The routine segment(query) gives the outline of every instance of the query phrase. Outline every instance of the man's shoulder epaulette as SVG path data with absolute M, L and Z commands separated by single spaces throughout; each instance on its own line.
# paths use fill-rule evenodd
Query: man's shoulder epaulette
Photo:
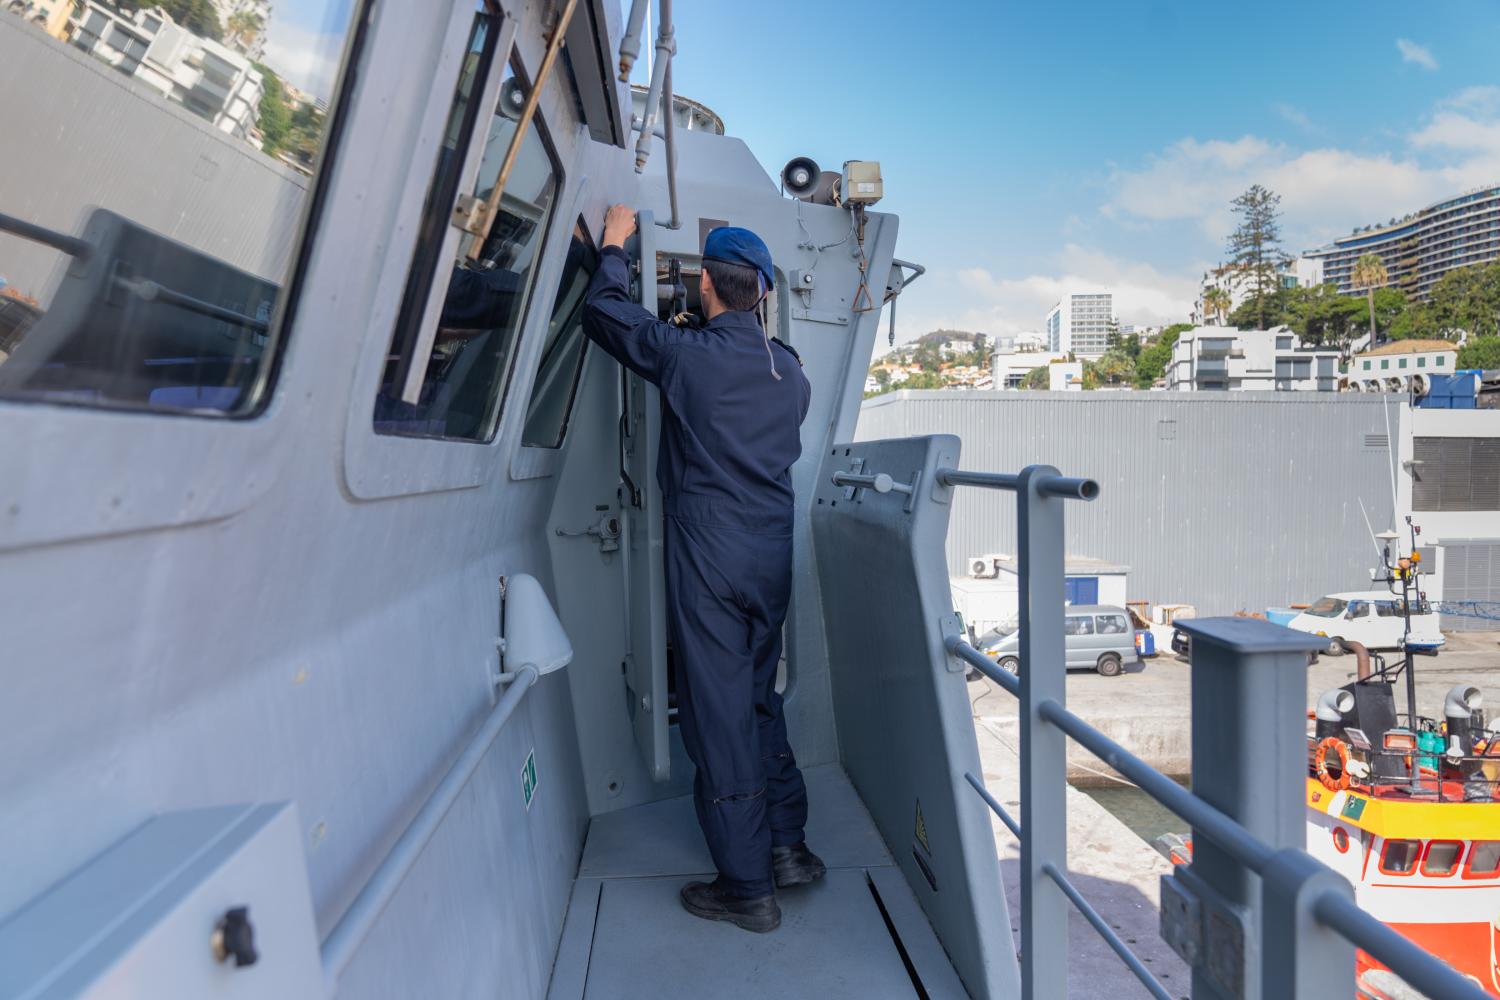
M 771 337 L 770 340 L 785 350 L 802 366 L 803 362 L 798 352 L 788 344 L 776 337 Z

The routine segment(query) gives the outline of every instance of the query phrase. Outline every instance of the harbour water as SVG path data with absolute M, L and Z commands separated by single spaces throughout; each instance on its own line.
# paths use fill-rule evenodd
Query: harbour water
M 1092 798 L 1148 843 L 1164 833 L 1188 834 L 1188 825 L 1136 786 L 1113 783 L 1091 787 L 1083 787 L 1079 789 Z

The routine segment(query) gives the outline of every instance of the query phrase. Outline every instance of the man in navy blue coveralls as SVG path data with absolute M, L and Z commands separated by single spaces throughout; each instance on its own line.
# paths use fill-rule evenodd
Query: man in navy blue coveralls
M 631 299 L 625 239 L 635 230 L 635 213 L 616 205 L 606 217 L 601 264 L 588 289 L 585 330 L 610 355 L 660 389 L 663 417 L 657 474 L 663 496 L 668 633 L 674 649 L 681 735 L 696 769 L 694 792 L 698 818 L 719 874 L 714 883 L 690 882 L 682 891 L 683 905 L 693 914 L 764 933 L 781 922 L 774 889 L 812 882 L 825 868 L 804 844 L 807 791 L 789 745 L 776 677 L 791 586 L 794 497 L 789 470 L 800 454 L 800 425 L 808 410 L 811 388 L 794 351 L 765 334 L 754 311 L 774 281 L 771 258 L 763 242 L 745 229 L 717 228 L 706 238 L 700 288 L 705 324 L 696 326 L 665 323 Z

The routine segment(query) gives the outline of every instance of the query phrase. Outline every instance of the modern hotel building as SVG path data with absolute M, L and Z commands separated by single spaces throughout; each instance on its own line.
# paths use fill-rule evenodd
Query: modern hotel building
M 1425 302 L 1438 278 L 1451 269 L 1500 259 L 1500 187 L 1486 187 L 1429 206 L 1397 222 L 1360 231 L 1303 254 L 1303 262 L 1321 270 L 1321 283 L 1333 283 L 1341 294 L 1355 294 L 1363 291 L 1353 286 L 1352 273 L 1355 262 L 1366 253 L 1378 254 L 1387 268 L 1390 286 L 1402 289 L 1412 299 Z

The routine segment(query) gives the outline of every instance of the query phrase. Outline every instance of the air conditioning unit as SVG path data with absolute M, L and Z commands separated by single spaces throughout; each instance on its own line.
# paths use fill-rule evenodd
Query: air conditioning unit
M 1001 558 L 990 554 L 972 556 L 969 560 L 969 570 L 972 578 L 981 579 L 991 579 L 999 577 Z

